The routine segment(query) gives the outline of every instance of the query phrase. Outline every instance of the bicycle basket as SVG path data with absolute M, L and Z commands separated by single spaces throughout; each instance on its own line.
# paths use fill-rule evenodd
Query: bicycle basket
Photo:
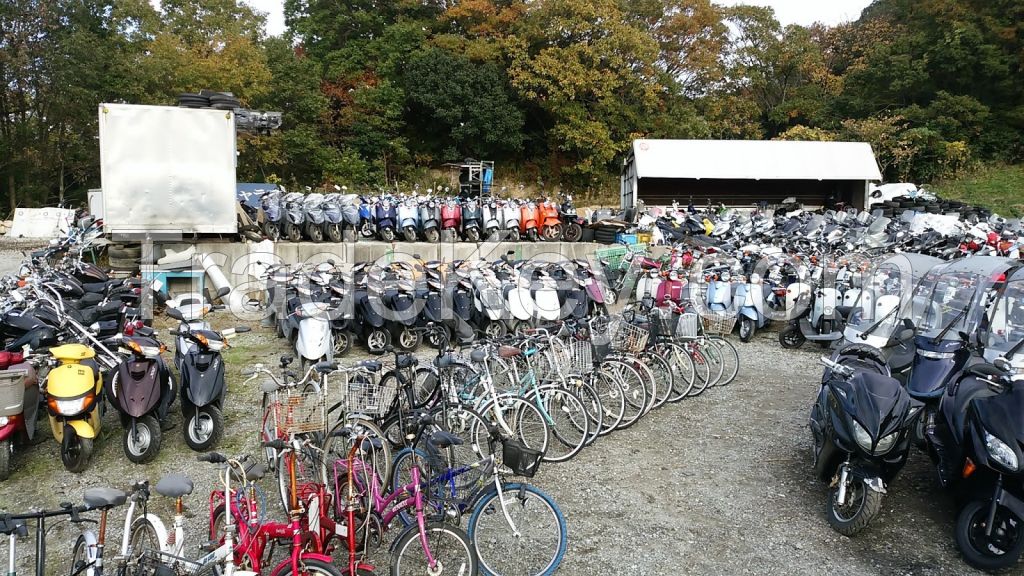
M 202 564 L 164 552 L 146 548 L 139 557 L 137 561 L 138 565 L 131 570 L 131 574 L 143 574 L 155 576 L 189 576 L 201 572 Z
M 611 342 L 612 349 L 627 352 L 638 353 L 643 351 L 646 347 L 649 335 L 649 331 L 621 320 L 617 320 L 612 322 L 610 329 L 612 335 Z
M 699 319 L 697 314 L 693 313 L 686 313 L 679 316 L 675 331 L 676 338 L 693 339 L 697 338 L 699 331 Z
M 533 477 L 537 473 L 543 454 L 541 451 L 530 448 L 515 440 L 508 439 L 503 442 L 502 456 L 504 465 L 511 469 L 515 475 L 527 477 Z
M 9 416 L 21 414 L 23 410 L 24 396 L 25 387 L 24 380 L 26 374 L 26 370 L 5 370 L 0 372 L 0 416 Z
M 594 370 L 593 353 L 593 348 L 591 342 L 583 340 L 575 340 L 569 343 L 570 357 L 570 367 L 573 372 L 581 375 L 590 373 Z
M 390 377 L 386 383 L 382 383 L 379 378 L 373 375 L 357 373 L 351 376 L 348 382 L 345 404 L 347 412 L 353 412 L 376 416 L 385 416 L 390 409 L 398 391 L 398 380 Z
M 319 391 L 309 391 L 305 392 L 291 390 L 279 396 L 276 407 L 278 428 L 286 434 L 294 434 L 316 432 L 326 432 L 327 428 L 326 423 L 325 396 Z
M 716 334 L 727 334 L 731 333 L 737 320 L 736 316 L 727 312 L 713 312 L 702 316 L 705 333 Z

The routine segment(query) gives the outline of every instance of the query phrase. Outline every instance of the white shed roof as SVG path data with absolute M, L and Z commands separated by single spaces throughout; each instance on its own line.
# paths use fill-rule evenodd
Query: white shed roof
M 870 144 L 862 142 L 761 141 L 753 140 L 659 140 L 643 139 L 634 141 L 633 150 L 638 178 L 789 180 L 882 180 L 881 175 Z

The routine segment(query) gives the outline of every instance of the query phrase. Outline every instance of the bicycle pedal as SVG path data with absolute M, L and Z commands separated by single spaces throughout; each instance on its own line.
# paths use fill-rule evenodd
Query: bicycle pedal
M 211 540 L 199 546 L 201 552 L 207 553 L 211 553 L 215 551 L 221 544 L 215 540 Z

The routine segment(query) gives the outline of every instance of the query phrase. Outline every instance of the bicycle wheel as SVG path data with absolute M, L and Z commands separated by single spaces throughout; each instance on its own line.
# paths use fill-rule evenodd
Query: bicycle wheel
M 655 400 L 658 394 L 658 384 L 653 371 L 647 363 L 639 358 L 631 356 L 627 359 L 634 369 L 641 377 L 645 385 L 645 391 L 646 395 L 644 411 L 645 416 L 654 408 Z
M 694 386 L 688 394 L 690 396 L 696 396 L 700 394 L 710 386 L 717 377 L 712 370 L 712 364 L 707 357 L 706 350 L 706 345 L 702 345 L 700 339 L 687 343 L 687 348 L 688 354 L 694 363 L 696 371 L 696 375 Z
M 608 359 L 601 363 L 601 369 L 613 375 L 621 390 L 624 400 L 624 411 L 623 416 L 616 429 L 625 429 L 635 424 L 644 413 L 647 397 L 646 385 L 643 379 L 632 366 L 618 359 Z
M 300 557 L 298 562 L 299 568 L 299 574 L 295 576 L 341 576 L 341 571 L 330 563 L 318 559 L 306 557 Z M 277 572 L 278 576 L 288 576 L 293 573 L 290 561 L 280 572 Z
M 513 437 L 520 441 L 529 448 L 545 452 L 551 442 L 549 429 L 546 419 L 534 404 L 518 396 L 503 395 L 483 405 L 478 413 L 485 419 L 478 424 L 479 428 L 474 433 L 474 437 L 478 439 L 489 438 L 489 431 L 491 426 L 495 426 L 503 433 Z
M 259 446 L 263 443 L 277 439 L 277 427 L 276 416 L 274 408 L 271 404 L 271 395 L 263 393 L 261 403 L 261 425 L 257 440 Z M 277 463 L 277 450 L 273 448 L 268 448 L 264 447 L 263 450 L 268 469 L 273 472 Z
M 545 493 L 533 486 L 526 484 L 503 484 L 503 499 L 494 488 L 476 502 L 469 520 L 467 530 L 479 558 L 481 572 L 489 576 L 549 576 L 557 570 L 567 549 L 567 531 L 565 519 L 555 502 Z M 506 517 L 505 511 L 511 520 L 511 525 Z
M 599 368 L 590 375 L 588 385 L 595 390 L 601 403 L 602 413 L 601 427 L 598 434 L 602 436 L 611 432 L 621 423 L 626 409 L 623 391 L 615 376 Z
M 705 337 L 703 340 L 699 341 L 698 345 L 705 360 L 709 367 L 709 378 L 708 387 L 712 387 L 718 384 L 723 378 L 725 366 L 724 360 L 724 356 L 720 347 L 717 343 L 711 340 L 711 337 Z
M 673 373 L 673 381 L 672 392 L 669 396 L 668 402 L 673 403 L 678 402 L 687 396 L 692 389 L 697 378 L 697 374 L 695 364 L 684 347 L 676 344 L 667 344 L 662 348 L 662 352 L 668 361 Z
M 553 439 L 549 439 L 548 445 L 543 457 L 545 462 L 564 462 L 574 457 L 583 447 L 589 437 L 590 421 L 582 400 L 573 392 L 564 387 L 554 384 L 549 384 L 533 388 L 525 394 L 525 398 L 535 404 L 546 420 Z
M 671 366 L 667 360 L 663 357 L 653 353 L 644 356 L 644 361 L 652 371 L 653 377 L 656 383 L 656 394 L 653 404 L 653 408 L 659 408 L 667 402 L 673 391 L 673 372 Z
M 462 444 L 449 447 L 444 450 L 446 465 L 452 467 L 467 466 L 480 460 L 491 453 L 490 444 L 487 437 L 479 438 L 476 431 L 487 429 L 486 421 L 480 414 L 468 407 L 439 405 L 434 408 L 431 412 L 435 425 L 439 429 L 454 435 L 462 440 Z M 477 474 L 469 474 L 466 479 L 477 478 Z
M 309 446 L 303 446 L 301 452 L 294 455 L 293 464 L 295 472 L 297 495 L 302 493 L 302 486 L 308 484 L 328 484 L 326 469 L 325 463 L 320 452 Z M 293 458 L 290 452 L 285 452 L 278 456 L 277 467 L 278 489 L 282 505 L 285 511 L 291 510 L 290 500 L 291 492 L 291 481 L 288 460 Z M 298 439 L 307 435 L 297 435 Z
M 421 576 L 425 574 L 448 576 L 474 576 L 479 574 L 479 564 L 469 537 L 461 529 L 446 523 L 431 523 L 424 528 L 425 533 L 421 535 L 418 529 L 412 528 L 406 531 L 394 545 L 391 560 L 391 576 Z M 436 562 L 435 568 L 430 566 L 427 553 L 421 543 L 424 536 L 431 556 Z
M 159 552 L 161 549 L 161 543 L 155 527 L 149 519 L 143 516 L 134 519 L 129 529 L 129 549 L 128 560 L 137 560 L 148 550 Z
M 718 336 L 712 336 L 707 339 L 717 345 L 722 359 L 723 368 L 723 372 L 719 380 L 715 385 L 722 386 L 730 384 L 738 375 L 739 365 L 739 360 L 737 348 L 728 339 Z
M 364 455 L 363 458 L 372 457 L 373 465 L 378 472 L 381 478 L 389 478 L 392 455 L 392 450 L 383 430 L 374 422 L 360 415 L 353 414 L 342 420 L 336 422 L 329 432 L 324 444 L 324 459 L 328 478 L 333 479 L 336 472 L 336 462 L 346 460 L 352 439 L 361 435 L 381 439 L 381 447 L 373 451 L 371 455 Z M 343 437 L 340 431 L 345 428 L 350 428 L 349 438 Z
M 590 431 L 584 446 L 590 446 L 597 438 L 603 426 L 603 412 L 604 412 L 598 392 L 588 383 L 578 376 L 571 376 L 568 384 L 570 387 L 584 403 L 585 408 L 590 422 L 589 423 Z

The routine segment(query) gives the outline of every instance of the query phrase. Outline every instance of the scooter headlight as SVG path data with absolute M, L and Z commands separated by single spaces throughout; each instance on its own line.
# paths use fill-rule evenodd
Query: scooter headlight
M 53 413 L 69 417 L 75 416 L 87 410 L 92 404 L 95 399 L 95 394 L 90 393 L 81 397 L 72 399 L 66 399 L 50 398 L 48 401 L 48 406 Z
M 895 445 L 900 432 L 897 431 L 881 438 L 876 445 L 874 453 L 877 454 L 884 454 L 890 451 Z
M 853 434 L 856 442 L 865 452 L 872 453 L 872 437 L 860 423 L 853 419 Z
M 985 445 L 991 458 L 1010 471 L 1016 471 L 1018 468 L 1018 459 L 1012 448 L 996 437 L 986 432 L 984 434 Z
M 9 418 L 5 416 L 0 416 L 0 428 L 4 427 L 5 426 L 9 423 Z

